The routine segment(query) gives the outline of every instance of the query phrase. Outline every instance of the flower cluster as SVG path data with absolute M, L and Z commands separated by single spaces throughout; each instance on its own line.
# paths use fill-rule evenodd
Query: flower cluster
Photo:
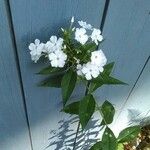
M 97 76 L 102 72 L 103 72 L 104 69 L 103 68 L 104 65 L 106 64 L 107 60 L 102 50 L 99 50 L 97 51 L 92 52 L 91 57 L 91 61 L 87 62 L 87 63 L 82 65 L 80 64 L 77 65 L 77 74 L 81 76 L 83 75 L 85 76 L 87 80 L 91 80 L 93 76 L 93 78 L 99 77 Z
M 84 76 L 87 80 L 91 80 L 92 78 L 96 78 L 104 70 L 103 68 L 107 61 L 107 60 L 102 50 L 97 50 L 97 46 L 103 39 L 103 35 L 102 37 L 101 32 L 99 29 L 93 28 L 93 26 L 83 21 L 78 21 L 79 26 L 78 28 L 74 27 L 73 28 L 74 18 L 72 16 L 70 28 L 68 29 L 61 29 L 62 31 L 62 38 L 58 38 L 58 37 L 54 35 L 50 37 L 50 40 L 44 43 L 37 39 L 36 38 L 35 42 L 30 44 L 29 47 L 32 61 L 36 62 L 43 56 L 48 59 L 52 67 L 64 68 L 71 68 L 71 67 L 76 71 L 79 76 Z

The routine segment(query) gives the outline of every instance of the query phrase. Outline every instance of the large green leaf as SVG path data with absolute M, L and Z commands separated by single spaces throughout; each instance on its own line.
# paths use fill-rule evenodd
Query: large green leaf
M 100 141 L 98 142 L 91 147 L 90 150 L 103 150 L 102 147 L 102 142 Z
M 80 101 L 76 101 L 78 102 L 74 102 L 64 107 L 62 110 L 63 111 L 66 113 L 73 114 L 77 114 L 78 116 L 79 112 L 79 105 Z
M 114 85 L 118 84 L 122 85 L 120 84 L 124 85 L 128 85 L 124 82 L 122 82 L 122 81 L 117 79 L 110 76 L 102 76 L 103 80 L 104 80 L 104 84 L 109 84 L 107 85 L 111 84 L 115 84 Z
M 113 77 L 109 76 L 106 74 L 102 74 L 96 78 L 91 81 L 94 83 L 100 83 L 98 82 L 105 84 L 121 84 L 126 85 L 126 83 L 119 80 Z
M 101 107 L 101 112 L 103 116 L 103 121 L 102 119 L 101 125 L 110 124 L 113 122 L 114 115 L 115 113 L 115 109 L 111 103 L 107 101 L 105 101 Z
M 61 86 L 61 80 L 62 82 L 63 75 L 61 74 L 62 75 L 58 75 L 47 78 L 38 84 L 39 86 L 50 87 L 55 87 L 60 88 Z
M 105 73 L 106 74 L 102 74 L 96 78 L 91 81 L 90 90 L 90 92 L 94 92 L 95 90 L 103 85 L 128 85 L 126 83 L 121 81 L 117 79 L 112 77 Z
M 91 93 L 95 91 L 95 90 L 99 88 L 103 85 L 104 85 L 103 81 L 100 82 L 100 80 L 98 83 L 93 83 L 92 81 L 89 87 L 89 92 Z
M 83 130 L 86 126 L 88 122 L 93 114 L 95 110 L 95 100 L 93 96 L 93 95 L 90 94 L 86 96 L 80 101 L 79 110 L 79 114 L 80 122 L 82 126 L 82 128 Z
M 42 70 L 37 73 L 37 74 L 44 75 L 51 75 L 49 74 L 54 75 L 62 72 L 66 69 L 62 68 L 57 68 L 49 66 L 42 69 Z
M 76 72 L 74 72 L 74 71 L 70 69 L 70 71 L 69 69 L 63 77 L 61 84 L 62 90 L 63 104 L 65 105 L 68 100 L 70 97 L 74 89 L 76 84 L 77 76 Z
M 114 134 L 111 130 L 110 128 L 106 127 L 106 128 L 103 134 L 102 139 L 102 150 L 117 150 L 117 142 L 116 138 Z
M 129 127 L 120 132 L 120 133 L 118 137 L 118 142 L 122 143 L 131 141 L 132 140 L 136 138 L 140 132 L 141 130 L 140 126 L 131 126 L 133 127 Z

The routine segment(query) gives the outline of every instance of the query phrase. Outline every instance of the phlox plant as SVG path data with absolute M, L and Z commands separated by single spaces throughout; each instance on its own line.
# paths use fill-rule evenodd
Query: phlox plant
M 30 52 L 32 61 L 36 62 L 42 57 L 48 61 L 49 65 L 41 70 L 38 74 L 43 75 L 50 76 L 40 83 L 40 86 L 61 88 L 62 92 L 62 96 L 63 106 L 62 111 L 69 114 L 74 115 L 78 115 L 79 119 L 77 130 L 72 149 L 75 150 L 77 145 L 76 141 L 78 136 L 79 129 L 80 127 L 84 130 L 94 113 L 97 111 L 100 113 L 101 117 L 100 119 L 102 120 L 100 126 L 104 128 L 103 134 L 101 139 L 91 146 L 90 150 L 123 150 L 123 143 L 127 142 L 134 139 L 138 135 L 140 131 L 140 127 L 136 126 L 128 127 L 122 131 L 120 133 L 118 137 L 115 136 L 113 132 L 109 127 L 113 120 L 115 113 L 115 108 L 109 101 L 105 101 L 103 104 L 99 105 L 94 97 L 93 93 L 100 87 L 104 85 L 127 85 L 125 83 L 113 77 L 112 77 L 111 73 L 114 66 L 114 62 L 110 63 L 107 63 L 107 59 L 103 51 L 98 48 L 103 39 L 100 29 L 95 28 L 90 24 L 83 21 L 78 21 L 78 27 L 74 27 L 74 18 L 73 16 L 70 22 L 70 27 L 66 29 L 61 28 L 61 36 L 59 37 L 52 35 L 48 41 L 44 43 L 37 39 L 36 38 L 35 42 L 30 44 L 29 47 Z M 84 83 L 85 87 L 86 87 L 85 96 L 79 100 L 75 102 L 71 102 L 70 99 L 72 93 L 76 85 L 77 81 Z

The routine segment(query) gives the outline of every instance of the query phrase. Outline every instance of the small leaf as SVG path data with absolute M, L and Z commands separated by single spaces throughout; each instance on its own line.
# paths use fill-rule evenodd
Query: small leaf
M 118 143 L 117 150 L 124 150 L 124 145 L 122 143 Z
M 124 142 L 128 142 L 136 138 L 140 132 L 141 131 L 140 126 L 131 126 L 133 127 L 129 127 L 120 132 L 119 136 L 118 137 L 118 142 L 123 143 Z
M 112 62 L 104 66 L 104 72 L 103 70 L 102 74 L 110 75 L 114 66 L 114 62 Z
M 90 150 L 102 150 L 102 142 L 100 141 L 98 142 L 91 147 Z
M 58 76 L 53 76 L 46 79 L 42 81 L 39 85 L 39 86 L 50 87 L 55 87 L 60 88 L 61 86 L 61 82 L 63 75 L 56 75 Z
M 101 123 L 101 125 L 105 125 L 107 122 L 107 124 L 111 124 L 113 121 L 114 116 L 115 112 L 115 109 L 111 103 L 107 101 L 105 101 L 102 106 L 101 108 L 102 116 L 103 114 L 103 119 Z
M 87 43 L 89 44 L 85 44 L 84 47 L 84 51 L 86 51 L 91 52 L 96 50 L 97 46 L 95 43 Z
M 66 106 L 62 109 L 63 112 L 71 114 L 75 114 L 78 115 L 79 113 L 79 103 L 81 102 L 78 101 L 76 102 L 74 102 Z
M 57 68 L 49 66 L 44 68 L 39 72 L 36 74 L 44 75 L 57 74 L 62 72 L 66 69 L 62 68 Z
M 77 76 L 76 72 L 75 72 L 72 70 L 68 70 L 64 76 L 63 77 L 61 84 L 62 90 L 63 104 L 65 105 L 67 101 L 70 97 L 74 89 L 76 84 Z
M 110 128 L 106 127 L 106 128 L 102 137 L 102 143 L 103 147 L 102 145 L 102 150 L 116 150 L 117 148 L 117 142 L 116 138 L 114 134 L 111 130 Z
M 82 126 L 82 128 L 83 130 L 86 126 L 88 122 L 93 114 L 95 110 L 95 102 L 94 97 L 90 94 L 86 96 L 80 101 L 79 110 L 79 114 L 80 122 Z

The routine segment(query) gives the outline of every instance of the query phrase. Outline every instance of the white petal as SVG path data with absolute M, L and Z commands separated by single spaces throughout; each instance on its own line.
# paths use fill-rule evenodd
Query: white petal
M 41 50 L 44 48 L 44 44 L 42 43 L 37 46 L 37 50 L 43 51 Z
M 85 67 L 83 67 L 82 70 L 83 74 L 85 74 L 89 72 L 89 71 L 90 70 Z
M 65 63 L 65 61 L 61 60 L 59 60 L 58 65 L 58 67 L 64 67 Z
M 103 36 L 101 34 L 98 38 L 98 41 L 102 42 L 101 41 L 103 40 Z
M 39 39 L 35 39 L 35 45 L 39 45 L 40 44 L 40 40 Z
M 94 71 L 93 70 L 92 75 L 94 78 L 98 77 L 99 73 L 98 71 Z
M 29 46 L 29 50 L 34 50 L 36 47 L 34 43 L 31 43 Z
M 102 72 L 104 71 L 104 68 L 103 67 L 99 67 L 99 71 Z
M 51 35 L 50 40 L 52 43 L 56 43 L 57 41 L 57 36 L 52 36 Z
M 85 34 L 86 32 L 87 31 L 83 28 L 80 28 L 80 32 L 81 34 Z
M 87 29 L 91 30 L 92 28 L 92 26 L 91 25 L 86 23 L 87 22 L 82 21 L 78 21 L 79 25 L 84 28 Z
M 83 75 L 81 70 L 77 70 L 77 74 L 80 76 L 82 76 Z
M 61 38 L 59 38 L 57 42 L 57 45 L 62 46 L 63 42 L 63 39 Z
M 88 72 L 85 76 L 87 80 L 91 80 L 92 78 L 91 74 L 89 73 Z
M 54 53 L 50 53 L 48 56 L 49 60 L 56 60 L 57 58 L 57 57 Z
M 57 60 L 52 60 L 51 62 L 51 66 L 54 67 L 58 67 L 58 63 Z

